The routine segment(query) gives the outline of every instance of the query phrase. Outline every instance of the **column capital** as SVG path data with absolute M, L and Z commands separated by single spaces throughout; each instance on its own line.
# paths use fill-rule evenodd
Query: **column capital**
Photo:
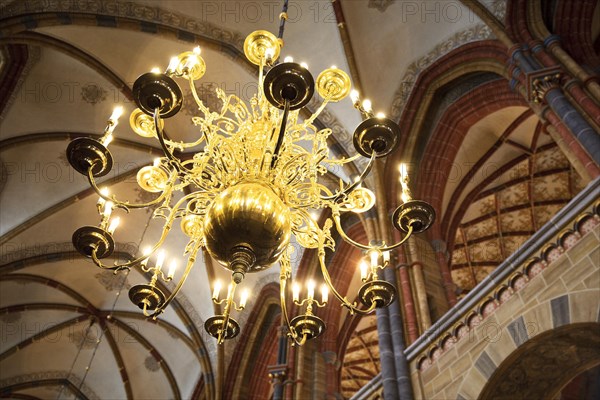
M 562 70 L 558 67 L 548 68 L 542 69 L 526 74 L 527 80 L 527 93 L 528 101 L 536 103 L 543 103 L 546 95 L 551 90 L 560 87 L 560 82 L 562 75 Z

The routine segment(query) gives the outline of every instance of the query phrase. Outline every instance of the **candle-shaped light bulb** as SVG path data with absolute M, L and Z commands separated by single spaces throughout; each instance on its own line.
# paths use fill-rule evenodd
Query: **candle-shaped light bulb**
M 369 99 L 365 99 L 362 103 L 362 105 L 363 109 L 367 112 L 371 112 L 372 110 L 372 104 L 370 100 Z
M 265 58 L 268 60 L 272 60 L 273 56 L 274 58 L 275 50 L 272 48 L 270 47 L 265 50 Z
M 407 177 L 408 177 L 407 169 L 406 165 L 407 164 L 401 163 L 399 167 L 400 177 L 401 181 L 402 181 Z
M 246 305 L 248 299 L 249 293 L 247 289 L 244 289 L 241 293 L 240 297 L 239 306 L 240 308 L 244 308 Z
M 142 253 L 145 258 L 141 261 L 141 265 L 145 267 L 147 265 L 148 259 L 152 252 L 152 248 L 150 246 L 146 246 L 143 251 Z
M 168 278 L 171 279 L 174 277 L 174 274 L 177 267 L 177 262 L 176 260 L 172 260 L 169 266 L 168 274 Z
M 179 58 L 176 56 L 172 56 L 174 57 L 171 57 L 169 64 L 167 68 L 167 72 L 170 73 L 176 72 L 175 71 L 179 63 Z
M 116 122 L 123 113 L 124 110 L 122 106 L 118 106 L 113 109 L 113 113 L 111 115 L 109 119 Z
M 196 46 L 193 50 L 193 53 L 197 55 L 198 57 L 201 53 L 201 49 L 200 46 Z
M 105 218 L 110 218 L 111 213 L 112 215 L 112 210 L 114 206 L 114 203 L 111 201 L 107 201 L 105 204 L 103 214 Z
M 160 70 L 158 67 L 154 67 L 151 69 L 151 73 L 158 74 L 160 74 L 161 71 Z
M 376 115 L 377 118 L 386 118 L 386 117 L 385 113 L 381 112 L 378 112 Z
M 101 198 L 100 196 L 97 203 L 97 207 L 102 208 L 105 206 L 106 200 L 102 197 L 103 196 L 107 196 L 109 195 L 109 191 L 108 188 L 105 187 L 100 190 L 101 196 L 102 194 Z
M 329 68 L 332 69 L 337 69 L 337 66 L 333 65 Z
M 299 301 L 300 287 L 298 283 L 294 283 L 292 286 L 293 300 L 294 302 L 298 302 Z
M 315 283 L 313 280 L 309 280 L 307 284 L 307 296 L 309 300 L 313 300 L 314 298 L 314 292 L 316 284 Z
M 384 251 L 383 254 L 383 259 L 384 263 L 389 263 L 390 259 L 390 251 Z
M 301 62 L 300 64 L 303 68 L 308 69 L 308 64 L 305 62 Z
M 153 160 L 153 165 L 154 167 L 158 167 L 161 163 L 161 158 L 158 157 Z
M 361 276 L 361 280 L 365 281 L 367 279 L 368 275 L 368 270 L 369 268 L 367 262 L 364 260 L 362 260 L 359 265 Z
M 371 250 L 369 253 L 371 262 L 371 267 L 373 268 L 377 267 L 378 263 L 379 256 L 379 252 L 375 250 Z
M 114 234 L 115 231 L 118 226 L 119 226 L 120 222 L 120 218 L 118 217 L 112 220 L 110 225 L 109 226 L 108 231 L 111 235 Z
M 289 63 L 293 62 L 293 57 L 289 56 L 288 56 L 284 58 L 284 62 Z
M 359 100 L 360 96 L 358 91 L 356 90 L 352 90 L 350 94 L 350 97 L 353 103 L 357 103 Z
M 104 147 L 108 147 L 108 146 L 113 140 L 114 139 L 112 133 L 108 133 L 110 134 L 104 136 L 101 141 L 101 142 Z M 116 126 L 116 123 L 115 124 Z
M 219 298 L 221 287 L 221 283 L 218 279 L 216 282 L 215 280 L 213 291 L 212 298 L 216 300 Z
M 157 270 L 161 270 L 165 259 L 165 252 L 164 250 L 160 250 L 157 255 L 157 259 L 155 267 Z
M 321 287 L 321 302 L 323 303 L 327 303 L 328 301 L 329 289 L 324 283 Z

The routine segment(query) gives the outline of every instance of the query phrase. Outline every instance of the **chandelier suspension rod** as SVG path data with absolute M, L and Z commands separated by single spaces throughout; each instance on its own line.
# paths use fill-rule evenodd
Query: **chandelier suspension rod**
M 290 102 L 287 98 L 285 101 L 284 107 L 281 124 L 278 135 L 276 145 L 274 149 L 273 156 L 271 162 L 271 169 L 275 168 L 279 155 L 280 149 L 282 145 L 284 137 L 290 106 Z

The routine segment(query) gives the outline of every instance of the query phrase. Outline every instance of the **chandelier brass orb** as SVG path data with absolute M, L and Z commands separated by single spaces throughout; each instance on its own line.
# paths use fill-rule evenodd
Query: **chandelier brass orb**
M 251 257 L 248 268 L 245 272 L 257 272 L 270 267 L 273 263 L 277 262 L 290 241 L 291 233 L 289 209 L 270 187 L 259 181 L 240 182 L 228 188 L 218 195 L 209 209 L 204 219 L 204 230 L 207 250 L 213 258 L 227 268 L 234 269 L 234 256 L 241 251 L 247 252 Z

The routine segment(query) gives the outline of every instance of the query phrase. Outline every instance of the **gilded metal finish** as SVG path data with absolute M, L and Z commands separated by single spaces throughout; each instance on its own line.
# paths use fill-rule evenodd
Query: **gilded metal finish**
M 227 327 L 222 331 L 223 324 L 225 320 L 225 317 L 221 315 L 217 315 L 207 319 L 204 325 L 206 330 L 212 337 L 217 338 L 221 335 L 222 339 L 231 339 L 237 336 L 240 331 L 240 327 L 238 323 L 233 318 L 229 318 L 227 322 Z
M 159 108 L 159 114 L 161 118 L 168 118 L 177 114 L 182 107 L 183 99 L 181 90 L 175 81 L 167 75 L 154 73 L 150 72 L 142 75 L 134 82 L 133 91 L 134 100 L 139 109 L 152 117 L 156 108 Z
M 331 102 L 337 102 L 349 95 L 351 88 L 351 84 L 349 76 L 342 70 L 332 67 L 321 72 L 317 78 L 316 82 L 317 90 L 320 96 Z
M 376 201 L 374 193 L 370 190 L 366 188 L 359 187 L 356 188 L 347 195 L 346 204 L 347 204 L 346 209 L 355 213 L 362 213 L 367 211 L 373 207 Z
M 70 142 L 67 148 L 67 158 L 71 166 L 77 171 L 82 174 L 87 175 L 89 168 L 93 166 L 92 173 L 94 177 L 100 177 L 109 173 L 112 168 L 113 163 L 112 156 L 109 150 L 97 140 L 82 137 L 77 138 Z
M 435 211 L 431 205 L 423 201 L 417 200 L 410 200 L 399 206 L 394 212 L 392 219 L 393 224 L 396 229 L 407 233 L 411 225 L 413 233 L 420 233 L 425 231 L 432 225 L 435 220 Z
M 141 284 L 132 287 L 129 291 L 129 297 L 131 301 L 141 309 L 150 311 L 154 310 L 158 308 L 164 303 L 166 298 L 163 292 L 155 286 L 146 284 Z
M 323 320 L 316 316 L 312 315 L 299 315 L 294 318 L 290 321 L 290 325 L 294 330 L 300 337 L 306 336 L 306 340 L 310 340 L 315 338 L 319 336 L 325 330 L 326 326 Z
M 272 189 L 263 183 L 256 181 L 240 183 L 225 190 L 217 196 L 206 215 L 204 223 L 204 230 L 207 248 L 212 257 L 228 268 L 234 251 L 236 247 L 243 246 L 250 248 L 256 257 L 256 262 L 247 272 L 255 272 L 267 268 L 272 264 L 277 261 L 289 243 L 291 232 L 290 215 L 289 210 Z
M 205 62 L 201 56 L 192 51 L 182 53 L 177 56 L 178 62 L 174 72 L 179 75 L 185 78 L 190 78 L 194 80 L 198 80 L 203 77 L 206 71 L 206 66 Z
M 202 217 L 198 215 L 191 214 L 182 218 L 181 225 L 182 232 L 189 237 L 194 238 L 201 237 L 203 234 L 203 221 Z
M 91 139 L 76 139 L 68 147 L 67 156 L 74 168 L 87 177 L 91 186 L 100 197 L 96 206 L 102 218 L 99 227 L 83 227 L 73 234 L 73 243 L 79 252 L 91 258 L 98 267 L 115 271 L 137 267 L 151 275 L 149 284 L 133 286 L 129 297 L 148 317 L 157 318 L 176 296 L 189 276 L 198 255 L 203 249 L 232 273 L 225 298 L 219 298 L 220 285 L 213 286 L 212 303 L 225 305 L 222 313 L 207 320 L 204 328 L 220 343 L 239 334 L 239 325 L 231 316 L 231 312 L 241 312 L 246 307 L 247 293 L 241 292 L 238 304 L 234 300 L 235 287 L 242 284 L 246 273 L 260 271 L 279 261 L 281 309 L 292 339 L 300 345 L 320 335 L 325 328 L 324 322 L 313 314 L 313 309 L 326 306 L 329 291 L 352 314 L 367 314 L 390 303 L 396 295 L 390 283 L 376 280 L 377 270 L 389 265 L 389 252 L 401 246 L 413 233 L 427 229 L 434 219 L 433 209 L 424 202 L 407 202 L 394 213 L 394 225 L 407 233 L 399 242 L 390 245 L 378 240 L 365 244 L 354 240 L 343 231 L 340 215 L 345 212 L 364 212 L 373 206 L 375 198 L 371 191 L 361 187 L 377 158 L 390 154 L 399 146 L 400 128 L 392 120 L 373 116 L 368 102 L 361 103 L 353 96 L 354 105 L 365 119 L 354 132 L 354 145 L 359 155 L 338 158 L 332 155 L 328 143 L 332 130 L 315 122 L 328 103 L 338 101 L 348 95 L 350 84 L 348 74 L 334 67 L 324 71 L 317 77 L 316 88 L 324 100 L 312 115 L 300 117 L 298 110 L 309 102 L 315 92 L 315 81 L 308 69 L 297 63 L 283 62 L 265 71 L 279 56 L 282 42 L 268 31 L 255 31 L 244 42 L 244 51 L 249 60 L 258 66 L 258 91 L 248 102 L 217 87 L 214 94 L 223 106 L 211 110 L 201 100 L 194 81 L 204 74 L 206 66 L 198 48 L 172 58 L 164 74 L 151 72 L 140 76 L 134 83 L 133 96 L 138 108 L 129 116 L 131 128 L 142 137 L 156 137 L 164 155 L 151 166 L 142 168 L 137 175 L 139 187 L 160 194 L 151 201 L 133 204 L 99 188 L 95 178 L 107 174 L 112 166 L 112 156 L 103 143 L 108 143 L 123 108 L 116 108 L 108 121 L 101 143 Z M 106 265 L 100 259 L 111 254 L 115 248 L 112 234 L 118 225 L 116 212 L 153 208 L 152 218 L 165 219 L 161 234 L 150 250 L 127 261 Z M 342 239 L 353 246 L 371 253 L 371 269 L 358 295 L 367 308 L 361 307 L 358 301 L 351 302 L 335 289 L 325 263 L 326 251 L 336 251 L 333 228 Z M 285 282 L 292 278 L 292 249 L 289 245 L 292 235 L 299 246 L 316 251 L 324 283 L 321 303 L 315 299 L 313 283 L 308 285 L 303 301 L 295 291 L 293 302 L 301 316 L 291 319 L 287 316 Z M 181 79 L 188 85 L 197 113 L 190 119 L 196 132 L 191 142 L 173 141 L 165 137 L 163 119 L 176 115 L 183 104 L 182 91 L 174 79 Z M 182 232 L 190 238 L 182 253 L 185 259 L 183 271 L 175 271 L 176 262 L 170 265 L 167 276 L 162 270 L 165 255 L 162 247 L 178 218 Z M 355 161 L 361 155 L 369 157 L 369 162 L 356 179 L 332 190 L 322 178 L 331 166 L 342 167 Z M 169 282 L 178 279 L 168 297 L 155 287 L 159 280 Z M 311 211 L 329 210 L 331 216 L 317 221 Z M 408 176 L 402 182 L 408 196 Z M 185 159 L 178 156 L 184 151 Z
M 114 239 L 110 233 L 100 228 L 93 226 L 85 226 L 76 230 L 72 236 L 72 242 L 75 248 L 78 252 L 86 257 L 92 257 L 92 254 L 95 252 L 97 258 L 101 259 L 110 256 L 114 250 Z
M 147 166 L 140 169 L 137 174 L 137 182 L 141 188 L 149 192 L 162 192 L 166 187 L 169 177 L 165 170 L 160 167 L 151 166 Z
M 359 290 L 358 295 L 359 299 L 365 306 L 370 307 L 374 304 L 378 308 L 387 307 L 394 300 L 396 293 L 395 287 L 387 281 L 374 280 L 363 284 Z
M 266 49 L 272 49 L 273 53 L 272 60 L 274 61 L 279 57 L 280 51 L 280 45 L 276 37 L 271 32 L 263 30 L 257 30 L 248 35 L 244 43 L 244 53 L 249 61 L 256 65 L 260 65 L 261 61 L 264 63 Z
M 130 126 L 134 132 L 143 137 L 156 137 L 157 135 L 153 119 L 150 115 L 146 114 L 138 108 L 137 108 L 132 111 L 129 118 Z M 162 129 L 164 125 L 164 121 L 160 120 L 160 128 Z
M 362 155 L 369 158 L 374 150 L 378 158 L 386 156 L 392 152 L 398 147 L 400 140 L 400 128 L 395 122 L 387 118 L 376 117 L 372 117 L 363 121 L 356 129 L 353 136 L 353 141 L 355 149 Z

